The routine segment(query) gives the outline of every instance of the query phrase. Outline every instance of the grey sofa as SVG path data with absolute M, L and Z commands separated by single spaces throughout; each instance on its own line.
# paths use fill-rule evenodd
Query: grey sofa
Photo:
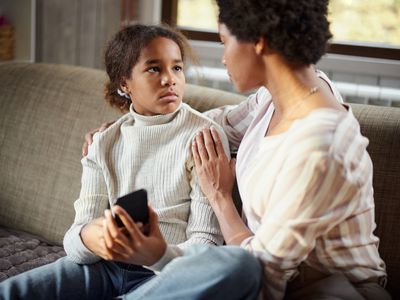
M 63 235 L 73 221 L 74 214 L 73 203 L 79 194 L 81 170 L 80 160 L 83 137 L 87 131 L 98 126 L 102 122 L 117 118 L 121 114 L 106 105 L 103 99 L 103 85 L 106 77 L 103 71 L 72 66 L 43 64 L 19 63 L 2 63 L 0 70 L 0 281 L 26 270 L 51 262 L 65 254 L 61 246 Z M 388 289 L 394 299 L 400 299 L 400 141 L 400 109 L 360 105 L 352 105 L 355 114 L 360 122 L 363 133 L 370 139 L 369 151 L 374 164 L 374 182 L 377 226 L 376 233 L 381 239 L 379 250 L 386 262 L 389 276 Z M 187 84 L 185 99 L 191 106 L 201 111 L 227 104 L 234 104 L 243 100 L 244 96 Z

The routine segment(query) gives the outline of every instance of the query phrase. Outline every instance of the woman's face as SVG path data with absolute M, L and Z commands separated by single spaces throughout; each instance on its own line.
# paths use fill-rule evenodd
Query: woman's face
M 231 34 L 231 33 L 224 23 L 219 23 L 219 32 L 220 38 L 224 46 L 224 53 L 221 61 L 227 68 L 230 79 L 233 83 L 239 92 L 245 92 L 264 84 L 262 68 L 263 63 L 260 55 L 257 55 L 254 43 L 238 41 L 235 36 Z
M 185 82 L 182 57 L 180 49 L 176 43 L 170 39 L 162 37 L 156 37 L 141 51 L 137 64 L 132 68 L 131 77 L 125 81 L 124 90 L 127 90 L 132 100 L 133 106 L 137 113 L 148 116 L 164 114 L 170 113 L 175 111 L 182 101 Z

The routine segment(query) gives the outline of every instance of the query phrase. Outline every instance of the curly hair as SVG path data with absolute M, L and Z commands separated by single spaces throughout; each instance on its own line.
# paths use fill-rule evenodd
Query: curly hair
M 155 38 L 162 37 L 172 40 L 179 46 L 183 61 L 185 61 L 187 55 L 194 60 L 194 55 L 186 39 L 182 34 L 175 30 L 166 26 L 152 26 L 138 24 L 124 27 L 118 32 L 115 35 L 108 44 L 105 51 L 105 63 L 106 71 L 109 77 L 109 81 L 105 85 L 105 99 L 111 106 L 119 108 L 123 112 L 128 112 L 131 100 L 119 95 L 117 91 L 120 87 L 124 79 L 130 79 L 132 70 L 138 61 L 142 50 Z
M 326 52 L 327 42 L 332 36 L 329 29 L 329 23 L 327 19 L 328 5 L 328 0 L 217 0 L 219 11 L 219 22 L 225 24 L 230 31 L 239 41 L 246 42 L 257 42 L 260 37 L 264 37 L 270 48 L 280 54 L 286 61 L 295 65 L 306 65 L 315 64 L 322 56 Z

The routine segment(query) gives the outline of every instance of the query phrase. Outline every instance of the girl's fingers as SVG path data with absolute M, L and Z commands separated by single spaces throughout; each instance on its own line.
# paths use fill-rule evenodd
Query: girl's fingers
M 150 234 L 152 234 L 152 233 L 157 235 L 161 235 L 161 234 L 158 223 L 158 216 L 150 206 L 148 206 L 149 212 L 149 218 Z
M 122 229 L 118 227 L 112 215 L 110 210 L 106 209 L 104 214 L 107 222 L 106 226 L 114 243 L 114 245 L 117 243 L 123 247 L 128 248 L 130 243 L 128 238 L 127 237 L 122 231 Z
M 102 221 L 103 227 L 102 225 L 103 232 L 103 236 L 106 248 L 112 248 L 113 246 L 113 239 L 112 239 L 107 227 L 107 223 L 106 219 L 103 219 L 103 223 Z
M 204 128 L 203 131 L 202 130 L 204 140 L 205 148 L 210 159 L 213 158 L 217 157 L 217 155 L 214 141 L 209 128 Z
M 140 230 L 126 211 L 119 206 L 115 204 L 114 208 L 115 213 L 117 213 L 125 227 L 131 239 L 131 244 L 132 246 L 132 241 L 135 242 L 139 242 L 143 239 L 143 235 Z

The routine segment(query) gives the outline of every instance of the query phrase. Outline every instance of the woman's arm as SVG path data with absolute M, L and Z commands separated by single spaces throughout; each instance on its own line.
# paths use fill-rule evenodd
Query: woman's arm
M 216 215 L 225 240 L 227 244 L 232 244 L 239 245 L 245 239 L 253 235 L 244 223 L 239 215 L 232 198 L 232 193 L 235 175 L 234 168 L 234 160 L 229 161 L 223 147 L 221 139 L 215 128 L 211 127 L 211 129 L 205 129 L 197 134 L 193 142 L 192 152 L 200 184 L 203 191 L 209 200 L 212 207 Z
M 229 145 L 231 152 L 237 152 L 239 146 L 246 132 L 253 120 L 260 104 L 271 100 L 271 96 L 266 88 L 262 87 L 255 93 L 251 95 L 244 101 L 237 105 L 233 105 L 225 106 L 213 109 L 204 113 L 207 116 L 212 119 L 221 126 L 229 141 Z

